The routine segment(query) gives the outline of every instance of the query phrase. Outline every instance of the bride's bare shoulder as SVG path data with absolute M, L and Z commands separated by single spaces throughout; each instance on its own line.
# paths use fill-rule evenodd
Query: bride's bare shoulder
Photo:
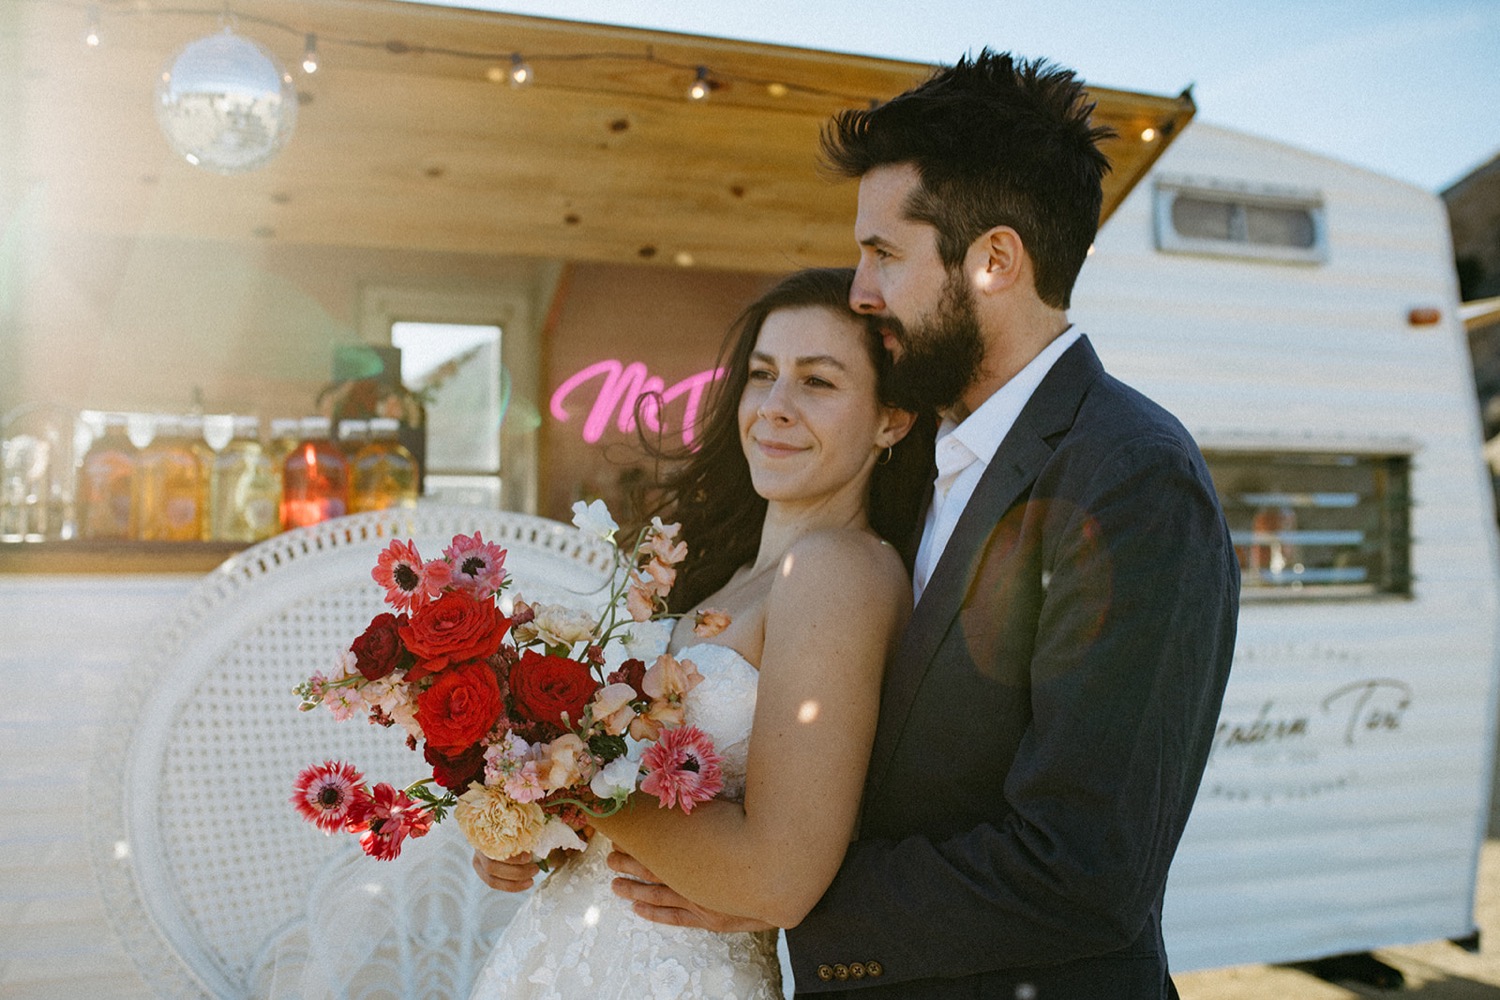
M 910 581 L 905 567 L 895 548 L 870 532 L 849 528 L 822 529 L 806 535 L 791 546 L 784 557 L 774 586 L 780 589 L 806 590 L 832 586 L 844 592 L 863 592 L 870 595 L 910 596 Z

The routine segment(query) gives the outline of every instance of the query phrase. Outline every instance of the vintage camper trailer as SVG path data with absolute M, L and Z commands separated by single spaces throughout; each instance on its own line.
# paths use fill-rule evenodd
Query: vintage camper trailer
M 1209 768 L 1168 885 L 1166 931 L 1175 969 L 1301 960 L 1417 941 L 1471 936 L 1478 850 L 1487 820 L 1494 723 L 1497 587 L 1495 521 L 1444 210 L 1437 197 L 1386 177 L 1250 136 L 1193 122 L 1104 227 L 1074 295 L 1074 321 L 1090 334 L 1108 368 L 1176 412 L 1206 451 L 1245 569 L 1243 606 L 1233 671 Z
M 800 264 L 849 262 L 853 187 L 829 188 L 812 169 L 816 130 L 833 110 L 900 91 L 927 71 L 919 64 L 373 0 L 305 4 L 237 0 L 242 29 L 299 52 L 309 34 L 324 39 L 324 67 L 299 85 L 307 104 L 298 138 L 268 167 L 229 180 L 188 167 L 167 149 L 139 89 L 181 45 L 222 28 L 216 10 L 147 17 L 143 5 L 103 4 L 105 46 L 86 52 L 87 5 L 1 2 L 0 118 L 18 138 L 0 150 L 7 293 L 0 297 L 0 411 L 41 399 L 92 410 L 180 406 L 200 386 L 210 405 L 290 412 L 323 384 L 330 348 L 349 340 L 389 344 L 392 321 L 420 306 L 426 320 L 504 325 L 520 427 L 509 468 L 548 466 L 560 495 L 597 448 L 576 379 L 643 365 L 675 386 L 711 364 L 719 332 L 764 276 Z M 1073 310 L 1112 370 L 1174 409 L 1210 453 L 1245 555 L 1248 581 L 1239 656 L 1213 761 L 1171 884 L 1168 933 L 1177 968 L 1295 959 L 1469 933 L 1491 745 L 1495 543 L 1442 211 L 1434 197 L 1343 165 L 1190 122 L 1191 99 L 1099 90 L 1099 118 L 1117 129 L 1104 226 Z M 29 806 L 0 818 L 0 920 L 7 942 L 0 989 L 6 996 L 256 995 L 250 963 L 219 962 L 239 990 L 172 987 L 189 975 L 143 908 L 116 905 L 150 864 L 141 841 L 108 838 L 117 805 L 103 796 L 124 749 L 122 697 L 139 695 L 178 618 L 224 607 L 192 602 L 225 573 L 204 576 L 225 554 L 211 545 L 82 547 L 47 541 L 0 546 L 1 659 L 11 695 L 0 715 L 3 784 Z M 286 912 L 262 905 L 214 927 L 215 940 L 253 951 L 247 925 L 278 930 Z M 549 55 L 526 91 L 494 86 L 516 49 Z M 707 104 L 683 97 L 697 65 L 709 63 L 721 88 Z M 545 479 L 534 474 L 517 505 L 547 512 Z M 233 877 L 247 882 L 276 863 L 245 853 Z M 154 896 L 175 894 L 164 877 L 146 880 Z M 495 66 L 451 54 L 496 53 Z M 197 784 L 159 782 L 190 797 Z

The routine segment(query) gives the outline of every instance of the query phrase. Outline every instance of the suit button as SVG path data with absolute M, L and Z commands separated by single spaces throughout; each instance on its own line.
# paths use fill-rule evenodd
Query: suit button
M 866 974 L 866 968 L 863 963 L 858 962 L 850 963 L 849 972 L 852 977 L 856 979 L 862 979 Z
M 871 977 L 880 977 L 883 973 L 883 966 L 877 961 L 870 961 L 865 964 L 866 973 Z
M 817 970 L 817 974 L 820 980 L 826 982 L 831 981 L 834 975 L 834 971 L 832 967 L 826 964 L 821 964 Z
M 835 965 L 833 970 L 835 978 L 842 981 L 849 979 L 849 968 L 845 965 L 841 963 Z

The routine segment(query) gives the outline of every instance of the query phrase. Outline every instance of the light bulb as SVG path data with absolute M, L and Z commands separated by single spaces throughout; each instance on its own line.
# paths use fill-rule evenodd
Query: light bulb
M 99 19 L 99 11 L 97 7 L 90 7 L 88 17 L 88 25 L 85 37 L 85 44 L 91 48 L 98 48 L 101 42 Z
M 708 98 L 712 90 L 712 83 L 709 77 L 707 67 L 698 66 L 695 79 L 688 92 L 689 99 L 695 101 L 702 101 Z
M 316 34 L 308 33 L 306 37 L 306 41 L 302 67 L 307 74 L 314 74 L 318 68 L 317 39 Z
M 511 53 L 511 63 L 508 75 L 512 87 L 522 87 L 528 85 L 532 80 L 532 69 L 519 53 Z
M 1157 133 L 1155 129 L 1147 126 L 1141 133 L 1141 140 L 1148 143 L 1153 141 L 1156 137 Z

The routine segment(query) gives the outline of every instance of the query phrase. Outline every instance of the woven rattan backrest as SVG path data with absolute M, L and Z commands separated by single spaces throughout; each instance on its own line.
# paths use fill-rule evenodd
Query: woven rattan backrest
M 352 837 L 326 837 L 299 818 L 288 801 L 297 770 L 327 758 L 348 759 L 373 779 L 404 784 L 424 774 L 422 762 L 394 732 L 353 720 L 337 724 L 327 711 L 299 713 L 292 687 L 315 671 L 328 672 L 334 659 L 382 608 L 380 588 L 369 577 L 377 554 L 393 539 L 413 539 L 424 558 L 435 558 L 455 534 L 476 532 L 506 548 L 513 589 L 528 598 L 595 608 L 611 568 L 609 546 L 570 527 L 523 514 L 433 506 L 348 517 L 277 536 L 234 557 L 204 579 L 166 622 L 154 646 L 140 654 L 124 683 L 117 713 L 96 753 L 91 783 L 91 847 L 110 918 L 143 975 L 164 996 L 247 997 L 265 995 L 270 976 L 285 979 L 287 955 L 324 938 L 312 921 L 338 918 L 319 893 L 338 895 L 360 878 L 394 901 L 396 939 L 381 946 L 387 971 L 375 973 L 369 996 L 460 996 L 487 939 L 515 902 L 483 886 L 468 870 L 469 853 L 449 830 L 410 844 L 397 862 L 381 863 L 361 857 Z M 453 965 L 453 986 L 426 993 L 393 985 L 423 964 Z M 422 897 L 422 905 L 402 906 L 402 891 Z

